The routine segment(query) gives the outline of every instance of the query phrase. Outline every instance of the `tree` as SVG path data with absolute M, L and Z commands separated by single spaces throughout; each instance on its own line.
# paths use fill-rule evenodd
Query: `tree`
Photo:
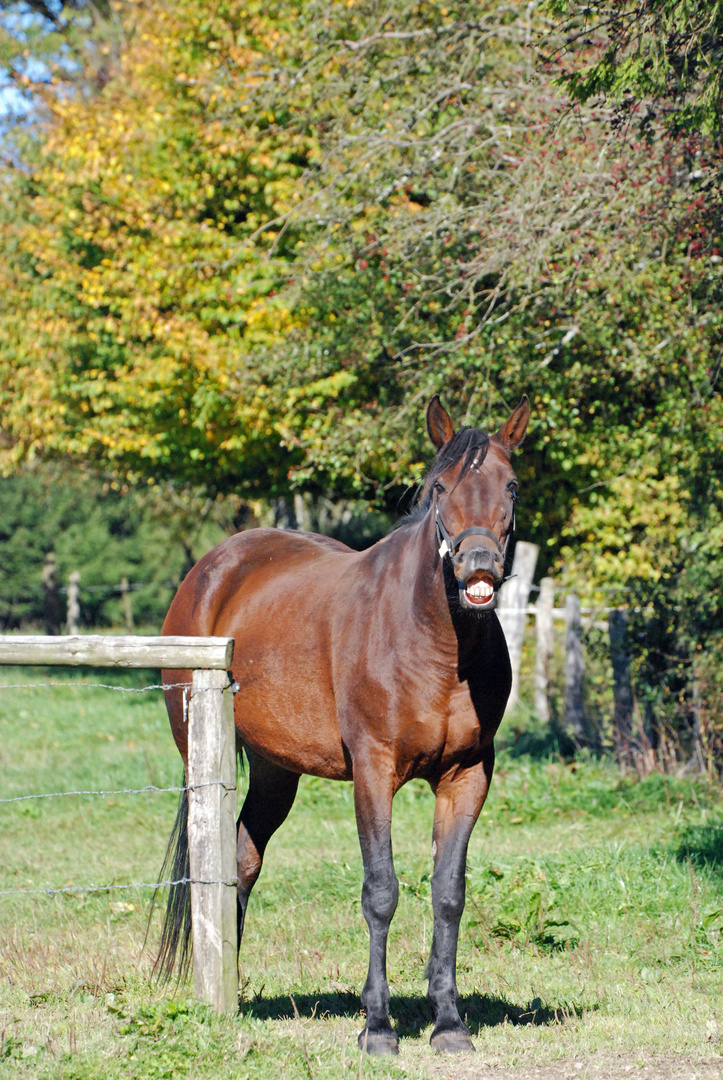
M 160 627 L 177 584 L 198 557 L 227 534 L 226 508 L 219 500 L 199 506 L 191 491 L 166 491 L 156 500 L 152 491 L 131 491 L 109 478 L 102 479 L 85 468 L 65 468 L 54 464 L 24 470 L 0 481 L 0 624 L 4 631 L 43 621 L 43 596 L 41 576 L 45 555 L 52 550 L 57 558 L 57 582 L 64 589 L 71 571 L 81 570 L 81 610 L 83 626 L 123 626 L 123 614 L 119 585 L 124 575 L 131 584 L 135 625 Z
M 251 345 L 283 331 L 289 317 L 282 304 L 263 302 L 280 276 L 288 273 L 285 255 L 295 234 L 243 244 L 295 196 L 296 156 L 304 153 L 304 139 L 281 141 L 261 114 L 245 133 L 232 115 L 222 119 L 214 112 L 225 91 L 218 83 L 215 61 L 247 71 L 258 53 L 256 44 L 237 45 L 244 10 L 207 18 L 206 4 L 186 4 L 177 15 L 136 4 L 134 45 L 124 57 L 120 74 L 102 92 L 87 98 L 59 93 L 45 102 L 51 119 L 35 133 L 20 136 L 15 143 L 27 162 L 4 189 L 5 287 L 15 302 L 4 309 L 5 350 L 4 433 L 9 463 L 40 453 L 70 453 L 134 476 L 170 477 L 229 488 L 242 472 L 248 484 L 273 470 L 274 447 L 267 445 L 263 403 L 255 401 L 256 372 L 239 357 L 241 338 Z M 260 15 L 253 25 L 261 40 L 274 30 Z M 243 384 L 243 396 L 231 395 L 227 385 L 235 374 Z M 20 325 L 12 309 L 25 311 Z
M 657 109 L 662 112 L 665 125 L 675 132 L 696 131 L 717 137 L 721 131 L 721 106 L 723 102 L 723 11 L 720 4 L 699 0 L 592 0 L 583 4 L 572 0 L 548 0 L 545 6 L 556 19 L 561 20 L 565 43 L 560 52 L 569 62 L 559 81 L 581 104 L 600 97 L 613 100 L 619 123 L 638 117 L 643 129 L 655 122 Z
M 18 115 L 25 117 L 43 104 L 59 85 L 86 92 L 101 89 L 110 78 L 125 42 L 123 22 L 128 8 L 119 0 L 0 0 L 0 86 L 3 92 L 2 114 L 6 124 Z

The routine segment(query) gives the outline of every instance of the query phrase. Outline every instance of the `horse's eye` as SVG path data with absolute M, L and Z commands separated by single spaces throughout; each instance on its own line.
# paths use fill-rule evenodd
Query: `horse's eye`
M 446 489 L 442 483 L 438 481 L 436 481 L 433 486 L 434 486 L 434 490 L 438 493 L 446 493 Z
M 516 481 L 510 481 L 507 485 L 507 489 L 511 496 L 514 501 L 517 497 L 517 485 Z

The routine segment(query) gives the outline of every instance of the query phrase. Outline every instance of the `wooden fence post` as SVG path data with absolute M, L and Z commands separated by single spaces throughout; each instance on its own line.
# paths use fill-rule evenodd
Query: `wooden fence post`
M 511 576 L 500 589 L 500 605 L 498 614 L 507 642 L 512 670 L 512 687 L 506 710 L 506 716 L 514 709 L 519 700 L 520 668 L 527 607 L 539 549 L 537 545 L 528 542 L 520 541 L 516 544 Z
M 584 663 L 582 651 L 581 620 L 580 598 L 575 594 L 568 594 L 566 601 L 566 619 L 567 625 L 566 644 L 565 679 L 564 723 L 577 742 L 585 742 L 585 733 L 583 717 L 583 691 Z
M 125 623 L 128 633 L 132 635 L 134 628 L 134 624 L 129 582 L 127 576 L 122 576 L 120 584 L 120 589 L 124 615 Z
M 77 635 L 79 630 L 80 610 L 80 584 L 81 576 L 80 572 L 76 570 L 71 572 L 69 576 L 69 583 L 67 593 L 67 617 L 66 626 L 68 635 Z
M 51 551 L 46 554 L 42 574 L 44 622 L 45 634 L 52 636 L 60 634 L 61 618 L 60 598 L 57 580 L 57 564 L 55 552 Z
M 536 637 L 537 641 L 535 675 L 535 711 L 539 720 L 545 723 L 550 722 L 550 712 L 548 694 L 549 668 L 554 650 L 554 579 L 545 576 L 540 583 L 540 591 L 536 605 Z
M 236 759 L 233 696 L 227 671 L 195 670 L 193 679 L 189 710 L 189 759 L 188 766 L 189 814 L 188 825 L 193 933 L 195 997 L 212 1005 L 219 1012 L 236 1014 L 238 1008 L 236 848 Z
M 313 531 L 313 524 L 310 498 L 299 492 L 294 493 L 294 515 L 296 519 L 298 529 L 302 531 Z
M 633 725 L 633 699 L 629 665 L 628 636 L 628 611 L 618 609 L 609 612 L 608 625 L 610 648 L 610 656 L 613 673 L 614 703 L 613 734 L 615 751 L 623 768 L 633 765 L 632 731 Z

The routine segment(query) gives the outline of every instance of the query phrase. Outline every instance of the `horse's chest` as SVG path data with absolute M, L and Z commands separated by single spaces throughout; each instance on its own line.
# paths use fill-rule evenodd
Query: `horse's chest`
M 446 712 L 446 723 L 441 723 L 439 733 L 443 756 L 447 758 L 456 758 L 465 757 L 481 748 L 483 736 L 480 720 L 474 707 L 469 689 L 466 683 L 461 683 L 449 694 Z
M 405 775 L 430 775 L 444 771 L 458 764 L 479 760 L 485 746 L 490 741 L 481 725 L 466 683 L 439 686 L 437 693 L 417 699 L 414 720 L 401 726 L 398 732 L 397 747 L 399 771 Z

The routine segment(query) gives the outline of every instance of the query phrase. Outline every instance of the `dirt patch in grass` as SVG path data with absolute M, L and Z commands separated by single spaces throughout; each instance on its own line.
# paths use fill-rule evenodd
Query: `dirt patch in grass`
M 435 1080 L 719 1080 L 723 1075 L 723 1058 L 717 1056 L 701 1061 L 667 1056 L 630 1058 L 624 1056 L 608 1057 L 596 1056 L 587 1060 L 568 1060 L 553 1062 L 543 1066 L 527 1065 L 501 1068 L 486 1065 L 481 1055 L 462 1060 L 442 1057 L 430 1067 L 429 1076 Z

